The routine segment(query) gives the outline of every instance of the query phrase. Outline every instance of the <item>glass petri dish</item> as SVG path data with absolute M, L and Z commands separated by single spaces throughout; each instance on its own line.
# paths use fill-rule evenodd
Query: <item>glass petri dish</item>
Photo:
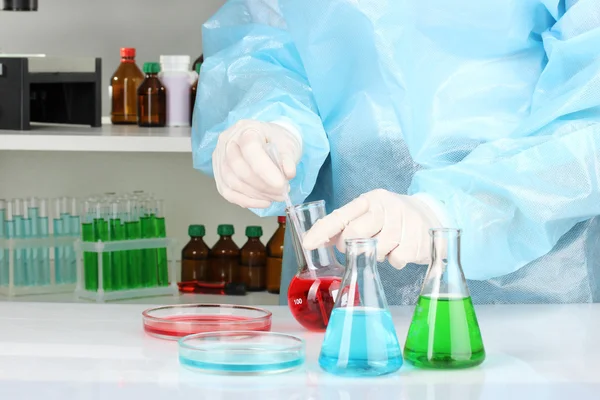
M 179 360 L 183 366 L 192 370 L 210 373 L 233 375 L 260 375 L 286 372 L 297 368 L 304 364 L 305 358 L 305 344 L 303 340 L 295 336 L 281 333 L 269 332 L 243 331 L 214 332 L 195 334 L 179 339 Z
M 146 310 L 142 313 L 145 332 L 154 337 L 170 340 L 176 340 L 182 337 L 197 333 L 223 331 L 270 331 L 272 313 L 267 310 L 248 306 L 215 304 L 190 304 L 184 305 L 163 306 Z

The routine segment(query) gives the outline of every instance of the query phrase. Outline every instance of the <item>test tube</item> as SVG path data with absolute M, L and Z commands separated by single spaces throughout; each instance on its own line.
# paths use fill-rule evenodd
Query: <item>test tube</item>
M 127 250 L 128 287 L 132 289 L 136 288 L 140 288 L 144 286 L 143 281 L 143 265 L 142 250 Z M 142 238 L 141 224 L 138 214 L 138 206 L 135 200 L 131 199 L 125 202 L 125 211 L 126 215 L 125 230 L 127 240 L 137 240 Z
M 97 202 L 94 207 L 95 214 L 93 222 L 94 225 L 95 241 L 109 242 L 109 225 L 107 217 L 108 205 L 102 202 Z M 111 259 L 111 252 L 104 252 L 101 254 L 102 264 L 103 289 L 106 291 L 112 291 L 113 287 L 112 276 L 113 276 Z
M 38 285 L 35 264 L 38 258 L 34 258 L 34 249 L 30 247 L 26 247 L 24 250 L 24 267 L 23 286 L 33 286 Z M 22 203 L 23 209 L 23 218 L 22 222 L 23 228 L 23 238 L 30 238 L 34 237 L 33 230 L 33 225 L 31 215 L 28 213 L 31 211 L 30 204 L 30 200 L 23 199 Z M 35 214 L 37 214 L 37 203 L 34 199 Z
M 55 281 L 58 285 L 64 283 L 64 276 L 66 275 L 65 266 L 66 263 L 65 258 L 65 250 L 64 246 L 55 246 L 54 254 L 55 276 Z M 65 232 L 64 221 L 62 217 L 62 202 L 61 198 L 56 198 L 54 201 L 53 232 L 54 236 L 59 237 L 65 236 Z
M 41 285 L 41 266 L 40 262 L 41 250 L 40 246 L 30 249 L 30 258 L 28 267 L 29 279 L 29 283 L 32 285 Z M 27 202 L 27 213 L 29 221 L 31 237 L 38 238 L 39 237 L 39 200 L 35 197 L 30 197 Z
M 49 285 L 51 282 L 51 274 L 49 248 L 47 245 L 38 249 L 39 280 L 41 285 Z M 39 202 L 37 224 L 37 228 L 38 236 L 44 238 L 48 238 L 49 234 L 48 207 L 48 201 L 45 199 L 40 199 Z
M 166 238 L 166 225 L 164 213 L 164 204 L 163 200 L 158 199 L 152 201 L 154 214 L 154 236 L 158 238 Z M 168 286 L 169 282 L 168 268 L 167 247 L 157 248 L 158 286 Z
M 114 290 L 122 290 L 128 288 L 127 269 L 127 255 L 126 251 L 118 251 L 112 253 L 113 285 Z M 110 241 L 120 241 L 126 239 L 125 227 L 121 221 L 124 205 L 120 202 L 116 201 L 110 204 L 110 217 L 109 221 L 110 231 Z
M 91 291 L 97 291 L 98 287 L 98 257 L 97 253 L 89 252 L 83 252 L 84 276 L 84 285 L 86 290 Z M 94 208 L 95 200 L 92 198 L 85 201 L 83 205 L 81 231 L 82 241 L 87 242 L 95 242 L 95 236 L 93 220 L 94 220 Z
M 5 216 L 4 214 L 5 237 L 8 239 L 15 238 L 15 226 L 13 213 L 14 206 L 11 200 L 6 203 Z M 4 256 L 6 260 L 6 268 L 4 272 L 3 280 L 8 286 L 10 283 L 10 257 L 9 250 L 5 248 L 4 252 Z M 13 260 L 13 271 L 15 270 L 16 256 L 16 251 L 14 251 Z M 14 283 L 14 271 L 13 273 L 13 285 Z
M 15 239 L 21 239 L 25 238 L 24 222 L 23 221 L 24 207 L 22 199 L 13 199 L 13 215 Z M 25 249 L 14 250 L 14 286 L 22 286 L 25 281 L 25 259 L 26 253 Z
M 158 286 L 158 274 L 157 253 L 156 249 L 142 249 L 143 267 L 142 274 L 145 287 L 154 287 Z M 156 238 L 155 229 L 155 214 L 150 202 L 148 201 L 141 201 L 143 213 L 140 217 L 142 236 L 143 239 Z
M 69 234 L 77 238 L 81 237 L 81 220 L 79 216 L 79 205 L 77 199 L 74 197 L 69 200 L 70 205 L 69 212 Z M 77 280 L 77 255 L 75 251 L 72 247 L 69 247 L 70 251 L 69 253 L 67 273 L 67 283 L 75 283 Z
M 8 285 L 8 252 L 2 247 L 0 247 L 0 286 L 4 286 Z M 5 239 L 7 235 L 6 232 L 6 200 L 0 198 L 0 240 Z

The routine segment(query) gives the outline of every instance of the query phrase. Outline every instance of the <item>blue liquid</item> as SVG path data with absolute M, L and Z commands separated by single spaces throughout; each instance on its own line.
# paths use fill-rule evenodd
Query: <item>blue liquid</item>
M 14 282 L 13 282 L 15 286 L 24 286 L 26 279 L 26 249 L 17 249 L 13 250 L 14 258 Z M 23 217 L 14 215 L 14 237 L 17 239 L 21 239 L 25 238 L 25 229 Z
M 4 286 L 8 285 L 8 252 L 0 247 L 0 286 Z M 6 238 L 7 235 L 5 225 L 5 209 L 0 209 L 0 239 Z
M 40 285 L 49 285 L 51 282 L 50 271 L 50 264 L 49 247 L 44 247 L 39 249 L 39 263 Z M 45 238 L 49 236 L 49 224 L 48 217 L 38 217 L 39 236 Z
M 65 257 L 65 251 L 64 246 L 56 246 L 54 250 L 55 270 L 55 280 L 56 284 L 60 284 L 64 282 L 63 277 L 66 274 L 65 267 L 66 262 Z M 53 234 L 57 237 L 64 236 L 64 227 L 63 220 L 59 218 L 55 218 L 53 221 Z
M 197 369 L 205 371 L 210 371 L 226 373 L 255 373 L 284 372 L 296 368 L 302 365 L 304 361 L 303 359 L 285 360 L 278 360 L 273 356 L 267 356 L 270 358 L 269 362 L 261 363 L 253 363 L 256 356 L 250 357 L 254 360 L 249 360 L 246 363 L 241 360 L 235 360 L 239 363 L 224 363 L 201 361 L 180 356 L 179 359 L 181 364 L 186 367 Z
M 179 359 L 181 364 L 186 367 L 207 371 L 227 373 L 258 373 L 281 372 L 287 371 L 301 366 L 304 362 L 304 354 L 299 354 L 295 351 L 287 351 L 281 348 L 277 345 L 267 346 L 261 346 L 251 349 L 246 345 L 237 346 L 232 344 L 223 345 L 215 344 L 212 348 L 199 352 L 180 349 Z
M 320 366 L 326 371 L 336 375 L 340 375 L 357 377 L 362 376 L 375 376 L 387 374 L 397 371 L 403 364 L 401 349 L 395 331 L 391 315 L 388 310 L 360 307 L 352 307 L 348 308 L 336 308 L 332 312 L 323 343 L 319 360 Z
M 77 255 L 73 247 L 68 247 L 69 250 L 67 260 L 67 268 L 66 266 L 67 275 L 64 280 L 68 283 L 76 283 L 77 273 L 76 269 L 77 259 Z M 69 234 L 72 236 L 81 237 L 81 228 L 80 217 L 76 215 L 70 215 L 69 217 L 70 229 Z
M 25 255 L 24 258 L 24 268 L 23 286 L 34 286 L 37 284 L 35 274 L 35 269 L 34 248 L 28 247 L 23 250 Z M 23 218 L 24 238 L 32 238 L 32 220 L 29 218 Z

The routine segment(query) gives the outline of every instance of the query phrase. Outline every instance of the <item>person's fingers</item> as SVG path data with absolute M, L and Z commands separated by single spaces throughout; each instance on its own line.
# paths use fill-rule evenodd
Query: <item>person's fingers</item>
M 225 199 L 234 204 L 236 204 L 244 208 L 267 208 L 271 205 L 271 201 L 256 199 L 251 198 L 228 187 L 222 184 L 221 188 L 220 193 Z
M 296 163 L 293 156 L 291 154 L 283 153 L 280 156 L 282 165 L 281 166 L 283 170 L 286 179 L 289 180 L 293 179 L 296 175 Z
M 260 174 L 255 173 L 251 166 L 246 161 L 242 154 L 241 150 L 238 144 L 234 142 L 230 142 L 227 146 L 226 150 L 226 164 L 236 177 L 250 187 L 254 188 L 257 192 L 261 193 L 266 197 L 272 200 L 279 201 L 283 201 L 282 192 L 266 183 L 261 177 Z M 245 194 L 245 191 L 240 189 L 235 189 L 241 192 Z
M 345 252 L 346 248 L 345 241 L 349 239 L 364 238 L 370 238 L 378 234 L 381 230 L 384 222 L 382 212 L 376 212 L 371 208 L 367 212 L 350 222 L 340 235 L 337 241 L 336 246 L 340 252 Z
M 283 193 L 286 188 L 287 181 L 277 165 L 271 159 L 265 149 L 266 142 L 259 132 L 254 130 L 249 130 L 239 137 L 238 142 L 240 150 L 244 159 L 248 164 L 254 173 L 261 177 L 264 182 L 275 190 L 279 190 L 279 193 Z
M 264 194 L 258 190 L 239 179 L 235 172 L 231 170 L 228 164 L 224 163 L 221 168 L 221 175 L 223 183 L 228 187 L 234 191 L 245 195 L 250 198 L 258 200 L 275 201 L 283 201 L 283 196 L 279 196 Z
M 417 231 L 415 235 L 403 235 L 397 247 L 388 254 L 388 260 L 393 267 L 400 269 L 404 268 L 408 263 L 427 264 L 430 258 L 428 246 L 428 240 L 424 239 L 421 232 Z
M 369 211 L 369 202 L 366 197 L 361 196 L 325 217 L 315 223 L 305 236 L 303 242 L 304 247 L 308 250 L 313 250 L 330 241 L 330 239 L 344 231 L 350 222 Z

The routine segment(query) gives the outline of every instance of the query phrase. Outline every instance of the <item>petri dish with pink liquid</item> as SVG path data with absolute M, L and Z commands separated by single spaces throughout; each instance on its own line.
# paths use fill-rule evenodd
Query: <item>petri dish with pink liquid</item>
M 228 331 L 270 331 L 272 313 L 264 309 L 249 306 L 218 304 L 189 304 L 183 305 L 162 306 L 145 310 L 142 314 L 144 330 L 148 334 L 159 339 L 176 340 L 182 337 L 198 333 Z

